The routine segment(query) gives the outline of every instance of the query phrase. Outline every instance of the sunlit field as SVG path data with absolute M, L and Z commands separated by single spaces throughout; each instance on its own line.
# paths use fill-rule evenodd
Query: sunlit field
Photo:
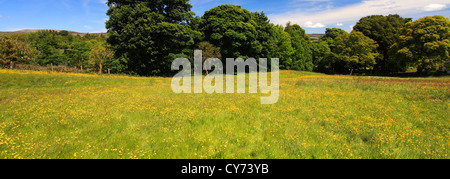
M 281 71 L 279 102 L 273 105 L 261 105 L 260 94 L 174 94 L 171 89 L 171 78 L 148 78 L 108 75 L 77 74 L 6 70 L 0 69 L 0 158 L 139 158 L 162 159 L 240 159 L 369 158 L 450 158 L 450 77 L 428 78 L 397 78 L 363 77 L 328 75 L 307 72 Z

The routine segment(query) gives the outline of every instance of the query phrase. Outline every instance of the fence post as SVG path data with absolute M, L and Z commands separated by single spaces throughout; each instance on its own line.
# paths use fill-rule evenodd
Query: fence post
M 53 73 L 53 63 L 51 63 L 51 69 Z
M 108 67 L 108 75 L 110 75 L 110 69 Z
M 10 69 L 13 69 L 13 64 L 11 60 L 10 63 Z

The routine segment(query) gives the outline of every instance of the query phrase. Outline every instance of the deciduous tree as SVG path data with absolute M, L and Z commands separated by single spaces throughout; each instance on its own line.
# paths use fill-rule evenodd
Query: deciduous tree
M 375 41 L 366 36 L 360 32 L 356 31 L 351 32 L 353 33 L 347 34 L 342 34 L 335 39 L 335 56 L 338 58 L 339 62 L 345 64 L 345 67 L 352 75 L 355 70 L 361 71 L 365 71 L 373 69 L 373 68 L 376 63 L 376 59 L 379 55 L 376 50 L 378 46 Z
M 417 66 L 418 72 L 421 73 L 426 73 L 437 70 L 444 65 L 445 61 L 448 60 L 450 51 L 450 24 L 449 19 L 443 16 L 427 16 L 412 22 L 407 23 L 401 34 L 399 42 L 393 45 L 392 52 L 395 56 L 396 60 L 404 64 Z
M 109 19 L 106 24 L 108 31 L 108 41 L 115 53 L 116 57 L 125 59 L 128 72 L 143 75 L 166 75 L 171 74 L 170 65 L 174 57 L 188 56 L 192 51 L 194 43 L 194 37 L 198 36 L 199 32 L 193 31 L 187 24 L 194 14 L 191 10 L 192 5 L 188 4 L 188 0 L 145 0 L 141 1 L 133 0 L 108 0 L 109 9 L 107 12 Z
M 319 41 L 327 43 L 330 49 L 333 50 L 334 46 L 334 40 L 340 35 L 345 34 L 349 34 L 346 31 L 338 28 L 327 28 L 324 36 L 321 37 Z
M 292 58 L 293 62 L 292 63 L 292 69 L 299 70 L 308 71 L 312 71 L 314 66 L 312 61 L 313 61 L 311 46 L 312 43 L 309 36 L 305 34 L 305 30 L 300 27 L 300 26 L 296 24 L 292 25 L 288 23 L 285 28 L 285 31 L 290 35 L 291 39 L 292 46 L 294 51 Z
M 8 66 L 13 67 L 11 66 L 15 63 L 29 63 L 35 58 L 39 55 L 39 51 L 36 50 L 29 42 L 25 41 L 18 40 L 17 38 L 11 38 L 7 36 L 0 36 L 0 63 L 4 66 Z
M 407 23 L 411 21 L 411 18 L 404 18 L 398 15 L 390 15 L 386 16 L 380 15 L 374 15 L 361 18 L 359 22 L 354 26 L 354 30 L 362 32 L 366 36 L 376 41 L 378 45 L 377 51 L 380 55 L 377 59 L 377 63 L 375 66 L 375 70 L 380 73 L 385 73 L 396 72 L 405 67 L 397 65 L 400 65 L 400 63 L 395 62 L 396 59 L 390 58 L 389 51 L 392 45 L 398 41 L 400 34 L 401 30 Z
M 205 36 L 205 40 L 217 47 L 220 47 L 221 53 L 224 58 L 236 58 L 240 57 L 245 59 L 251 57 L 257 58 L 260 54 L 263 48 L 261 44 L 258 40 L 258 32 L 256 27 L 258 26 L 252 13 L 247 10 L 235 5 L 221 5 L 208 11 L 206 11 L 201 20 L 201 29 Z

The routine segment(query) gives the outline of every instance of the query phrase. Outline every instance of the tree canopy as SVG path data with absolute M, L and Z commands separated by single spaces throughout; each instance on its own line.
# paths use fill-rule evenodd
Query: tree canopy
M 380 55 L 377 59 L 377 63 L 375 67 L 375 70 L 380 73 L 384 73 L 397 72 L 402 66 L 396 66 L 395 59 L 390 58 L 389 51 L 392 45 L 397 42 L 400 35 L 401 29 L 407 24 L 405 23 L 411 22 L 411 18 L 404 18 L 398 15 L 390 15 L 386 16 L 380 15 L 374 15 L 361 18 L 359 22 L 354 26 L 354 30 L 361 32 L 366 36 L 376 41 L 378 45 L 377 51 Z
M 407 23 L 405 27 L 402 31 L 398 43 L 394 44 L 391 52 L 399 63 L 408 66 L 417 66 L 418 73 L 427 73 L 438 69 L 444 65 L 444 62 L 450 58 L 449 54 L 450 50 L 450 24 L 449 19 L 443 16 L 427 16 L 412 22 Z
M 39 51 L 35 48 L 31 46 L 31 44 L 25 41 L 21 41 L 16 38 L 16 39 L 6 36 L 0 36 L 0 66 L 5 66 L 10 65 L 14 63 L 26 63 L 30 61 L 35 59 L 39 54 Z
M 266 58 L 279 58 L 280 60 L 280 64 L 279 64 L 281 69 L 291 69 L 293 66 L 294 48 L 292 47 L 292 43 L 290 34 L 284 31 L 284 27 L 280 25 L 276 25 L 270 24 L 268 30 L 268 39 L 262 43 L 264 47 L 262 51 L 266 54 Z
M 108 4 L 110 8 L 107 13 L 109 20 L 105 23 L 108 30 L 108 41 L 115 53 L 116 57 L 123 58 L 128 72 L 143 75 L 166 75 L 171 73 L 170 66 L 172 60 L 176 57 L 185 57 L 190 55 L 192 48 L 195 44 L 194 40 L 195 36 L 199 36 L 199 32 L 193 31 L 190 27 L 185 25 L 193 16 L 191 9 L 192 5 L 188 4 L 188 0 L 146 0 L 142 1 L 124 0 L 109 0 Z
M 327 28 L 323 36 L 313 42 L 300 25 L 288 23 L 284 26 L 271 23 L 265 12 L 253 12 L 236 5 L 220 5 L 205 12 L 203 16 L 196 16 L 191 10 L 192 6 L 188 0 L 107 0 L 109 8 L 107 12 L 109 19 L 106 23 L 107 35 L 79 34 L 70 31 L 44 30 L 27 34 L 18 34 L 0 35 L 0 65 L 6 67 L 21 63 L 40 66 L 59 65 L 84 69 L 80 71 L 123 73 L 146 76 L 172 76 L 175 72 L 170 69 L 173 60 L 177 58 L 187 58 L 193 61 L 193 52 L 197 49 L 203 50 L 204 57 L 229 58 L 256 58 L 278 58 L 281 69 L 350 74 L 356 73 L 371 74 L 389 74 L 404 72 L 408 69 L 416 69 L 420 73 L 436 72 L 450 63 L 449 57 L 450 41 L 449 37 L 450 25 L 448 18 L 441 16 L 425 17 L 415 21 L 396 15 L 373 15 L 361 18 L 354 27 L 351 33 L 339 28 Z
M 262 50 L 262 46 L 258 39 L 257 22 L 255 21 L 251 12 L 236 5 L 221 5 L 208 11 L 206 11 L 201 20 L 201 30 L 204 34 L 205 40 L 220 48 L 222 56 L 226 58 L 237 58 L 239 57 L 246 58 L 259 56 Z
M 327 28 L 324 36 L 321 37 L 319 41 L 321 42 L 325 42 L 330 46 L 328 47 L 333 48 L 334 46 L 334 40 L 340 35 L 345 34 L 349 34 L 346 31 L 338 28 Z
M 375 41 L 366 36 L 362 32 L 354 31 L 349 34 L 343 34 L 337 37 L 335 43 L 336 47 L 335 51 L 340 61 L 345 64 L 345 67 L 350 70 L 350 74 L 352 74 L 354 70 L 366 71 L 367 70 L 372 70 L 376 63 L 376 59 L 379 55 L 376 50 L 378 46 Z
M 311 42 L 310 38 L 300 26 L 296 24 L 292 25 L 289 23 L 285 26 L 285 31 L 290 35 L 291 39 L 292 47 L 294 51 L 292 58 L 293 62 L 292 63 L 292 69 L 299 70 L 308 71 L 312 71 L 314 66 L 313 64 L 313 60 L 311 48 Z

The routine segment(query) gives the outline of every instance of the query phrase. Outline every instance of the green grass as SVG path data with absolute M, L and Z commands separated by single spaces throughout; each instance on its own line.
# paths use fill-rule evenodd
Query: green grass
M 260 97 L 265 94 L 174 94 L 170 88 L 171 78 L 141 78 L 121 76 L 110 76 L 0 70 L 0 158 L 183 158 L 237 158 L 241 159 L 302 158 L 449 158 L 450 138 L 449 106 L 450 102 L 450 77 L 432 78 L 394 78 L 335 76 L 307 72 L 281 71 L 279 102 L 273 105 L 260 105 Z

